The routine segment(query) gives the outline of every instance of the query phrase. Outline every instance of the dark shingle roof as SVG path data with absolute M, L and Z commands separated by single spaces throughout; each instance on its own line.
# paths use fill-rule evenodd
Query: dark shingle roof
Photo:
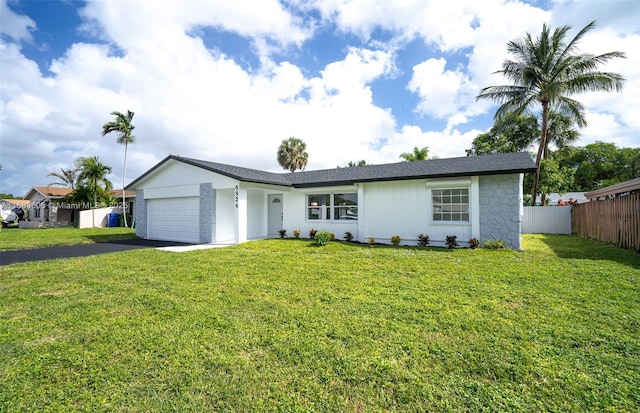
M 127 186 L 131 187 L 164 163 L 172 159 L 235 179 L 246 182 L 269 184 L 302 188 L 309 187 L 344 185 L 366 182 L 453 177 L 531 172 L 535 171 L 535 165 L 529 153 L 514 153 L 440 159 L 422 161 L 363 166 L 288 173 L 274 173 L 248 168 L 170 155 L 151 169 Z
M 168 156 L 170 158 L 217 173 L 235 179 L 246 182 L 292 186 L 285 174 L 273 173 L 254 169 L 235 166 L 231 165 L 175 156 Z
M 342 184 L 351 184 L 361 182 L 386 181 L 410 179 L 438 178 L 528 172 L 535 170 L 535 165 L 530 155 L 526 153 L 511 153 L 480 156 L 463 157 L 410 162 L 401 162 L 389 164 L 372 165 L 334 169 L 288 173 L 287 177 L 294 187 L 309 187 Z

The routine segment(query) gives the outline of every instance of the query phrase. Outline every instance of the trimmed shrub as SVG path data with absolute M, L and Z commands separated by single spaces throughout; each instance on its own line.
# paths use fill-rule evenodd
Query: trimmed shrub
M 317 232 L 318 231 L 312 228 L 311 230 L 310 228 L 309 235 L 310 239 L 314 239 L 316 235 Z
M 329 232 L 325 231 L 321 231 L 314 234 L 315 244 L 319 246 L 323 246 L 327 244 L 327 243 L 331 241 L 331 235 Z
M 401 237 L 398 235 L 393 235 L 390 240 L 392 245 L 396 245 L 395 246 L 399 245 L 401 241 Z
M 498 239 L 496 240 L 485 240 L 483 244 L 484 248 L 491 249 L 502 249 L 506 247 L 506 244 L 504 240 Z
M 424 234 L 420 234 L 417 238 L 418 243 L 417 245 L 423 247 L 429 245 L 430 241 L 430 239 L 429 235 Z
M 352 242 L 354 238 L 353 234 L 351 232 L 347 231 L 344 234 L 343 238 L 348 242 Z
M 475 249 L 478 248 L 479 244 L 480 244 L 479 240 L 475 238 L 470 238 L 468 242 L 470 246 L 471 249 Z
M 458 243 L 457 240 L 457 236 L 453 235 L 448 235 L 447 234 L 445 243 L 446 241 L 447 248 L 452 249 L 460 245 Z
M 369 237 L 368 238 L 368 242 L 370 246 L 373 246 L 376 242 L 376 241 L 375 237 L 371 236 Z
M 297 229 L 293 231 L 294 238 L 298 239 L 300 235 L 300 230 L 297 230 Z

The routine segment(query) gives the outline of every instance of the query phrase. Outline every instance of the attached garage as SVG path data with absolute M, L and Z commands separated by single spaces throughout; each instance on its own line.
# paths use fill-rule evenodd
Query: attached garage
M 169 198 L 149 199 L 147 203 L 147 237 L 150 239 L 195 243 L 199 243 L 199 197 L 179 197 L 177 198 Z

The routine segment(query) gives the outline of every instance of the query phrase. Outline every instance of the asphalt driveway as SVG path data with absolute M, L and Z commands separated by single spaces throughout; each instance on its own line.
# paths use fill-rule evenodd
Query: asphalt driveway
M 178 246 L 186 246 L 191 244 L 162 241 L 147 240 L 135 238 L 126 240 L 89 244 L 49 247 L 43 248 L 0 252 L 0 266 L 5 265 L 34 261 L 62 258 L 80 257 L 145 248 L 154 248 Z

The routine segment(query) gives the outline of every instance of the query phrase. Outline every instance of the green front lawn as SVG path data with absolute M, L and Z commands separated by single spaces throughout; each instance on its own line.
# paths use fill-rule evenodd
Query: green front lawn
M 65 245 L 88 244 L 90 243 L 114 241 L 135 238 L 135 229 L 120 227 L 79 229 L 71 227 L 65 228 L 27 229 L 10 228 L 4 229 L 0 232 L 0 251 L 38 248 Z
M 261 412 L 281 411 L 374 412 L 390 411 L 633 412 L 640 410 L 640 255 L 570 236 L 526 236 L 524 240 L 525 253 L 506 250 L 456 250 L 353 245 L 336 242 L 318 248 L 303 240 L 271 240 L 251 242 L 232 247 L 180 253 L 146 250 L 0 267 L 0 412 L 44 411 L 185 412 L 218 411 Z

